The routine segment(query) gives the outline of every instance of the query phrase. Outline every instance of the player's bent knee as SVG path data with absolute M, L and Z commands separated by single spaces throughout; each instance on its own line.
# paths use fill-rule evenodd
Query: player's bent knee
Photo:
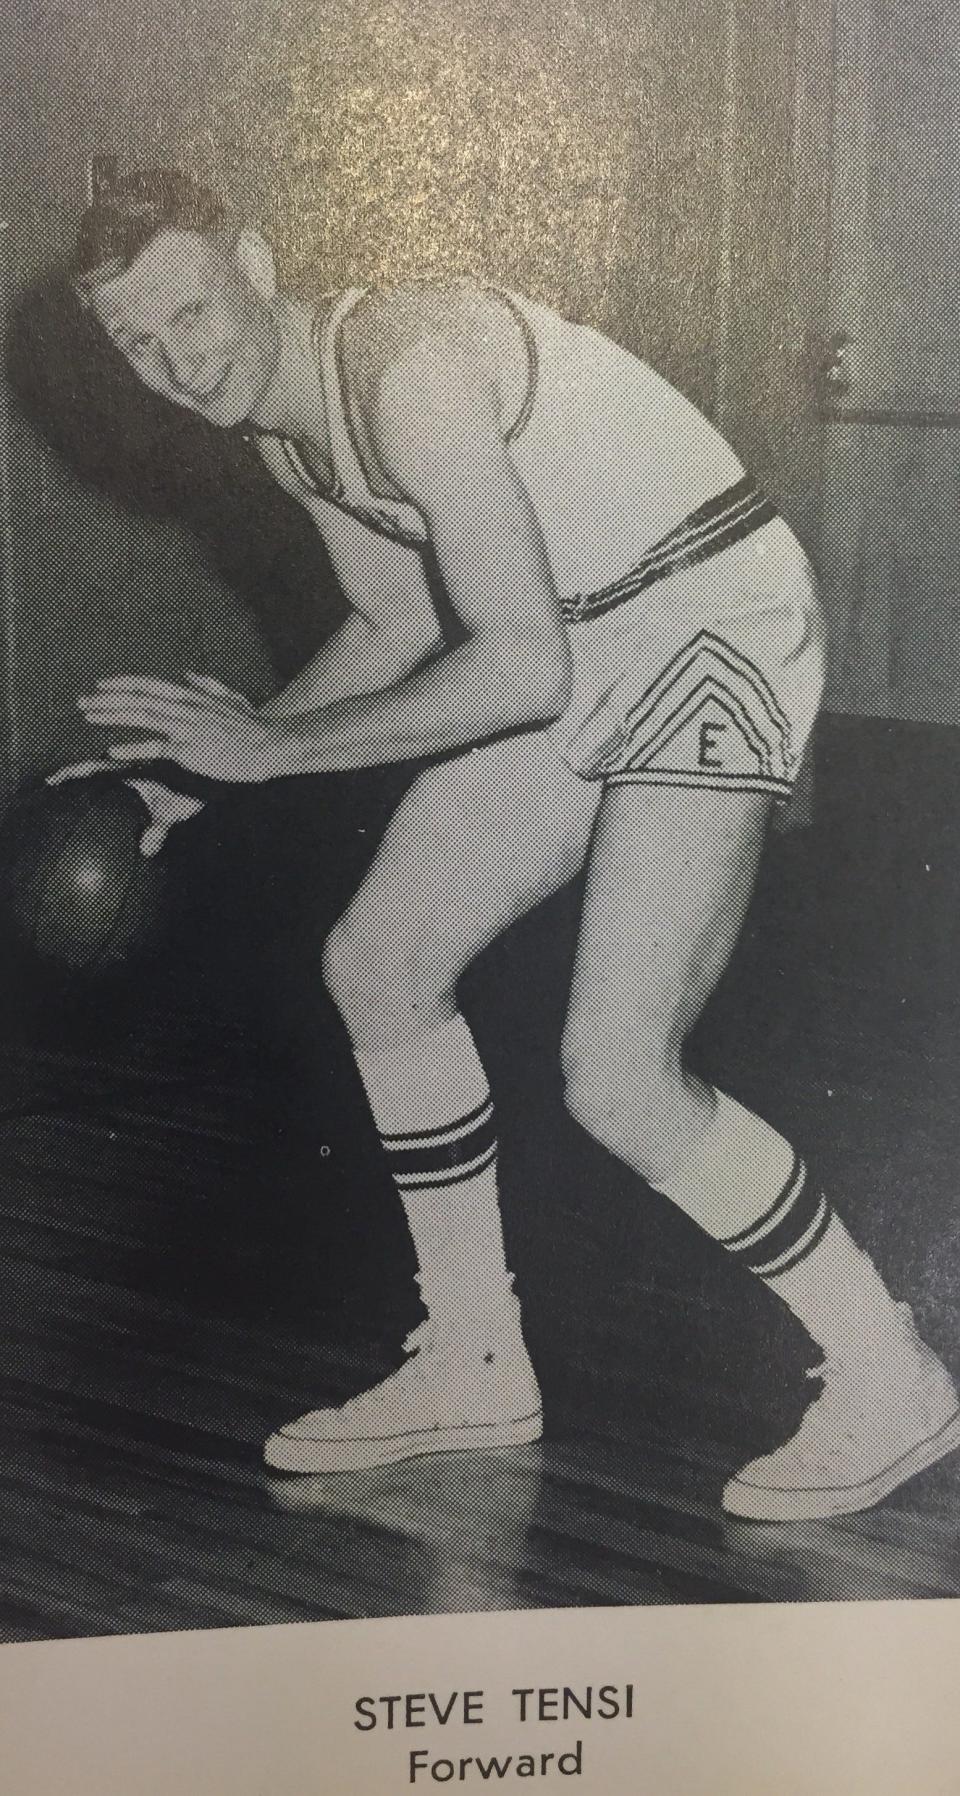
M 366 1035 L 378 1016 L 384 1017 L 385 982 L 376 950 L 366 937 L 341 920 L 330 932 L 324 946 L 322 958 L 322 971 L 327 990 L 355 1042 Z
M 622 1157 L 628 1147 L 631 1130 L 631 1119 L 628 1113 L 629 1094 L 625 1092 L 621 1081 L 607 1083 L 580 1068 L 565 1074 L 564 1099 L 570 1115 L 589 1135 L 610 1151 Z
M 586 1132 L 609 1151 L 630 1164 L 653 1185 L 664 1170 L 662 1119 L 668 1117 L 683 1089 L 683 1074 L 679 1054 L 661 1045 L 640 1044 L 625 1055 L 622 1042 L 579 1036 L 565 1038 L 562 1059 L 565 1104 L 570 1114 Z
M 373 984 L 372 967 L 368 976 L 366 968 L 367 957 L 359 940 L 344 923 L 340 922 L 334 926 L 326 938 L 322 953 L 322 974 L 327 991 L 341 1013 L 352 1011 L 360 1002 L 364 987 Z
M 348 916 L 338 922 L 328 936 L 323 949 L 322 968 L 325 985 L 356 1046 L 375 1047 L 387 1045 L 428 1027 L 432 1019 L 451 1010 L 453 1002 L 445 981 L 435 976 L 427 957 L 414 946 L 391 945 L 383 939 L 372 940 L 367 931 L 357 929 Z

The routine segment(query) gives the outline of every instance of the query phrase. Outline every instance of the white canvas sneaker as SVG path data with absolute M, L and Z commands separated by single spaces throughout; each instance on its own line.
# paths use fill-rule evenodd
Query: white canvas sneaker
M 751 1462 L 729 1481 L 723 1493 L 724 1510 L 747 1521 L 785 1522 L 835 1517 L 872 1507 L 905 1481 L 960 1446 L 960 1397 L 945 1367 L 919 1337 L 907 1306 L 897 1306 L 900 1325 L 882 1349 L 849 1347 L 842 1358 L 832 1355 L 806 1375 L 822 1380 L 822 1392 L 811 1402 L 795 1435 L 779 1450 Z
M 523 1341 L 517 1300 L 511 1297 L 506 1307 L 483 1319 L 440 1321 L 429 1317 L 405 1341 L 406 1362 L 383 1382 L 338 1407 L 312 1411 L 269 1436 L 263 1453 L 267 1465 L 278 1471 L 313 1474 L 361 1470 L 424 1454 L 457 1450 L 485 1450 L 534 1441 L 542 1436 L 542 1403 L 538 1384 Z

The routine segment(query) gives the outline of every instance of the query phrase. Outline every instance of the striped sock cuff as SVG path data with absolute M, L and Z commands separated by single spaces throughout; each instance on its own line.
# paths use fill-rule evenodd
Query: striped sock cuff
M 488 1094 L 483 1102 L 454 1121 L 440 1127 L 401 1134 L 382 1134 L 381 1138 L 392 1176 L 401 1191 L 440 1188 L 458 1184 L 478 1175 L 492 1165 L 497 1155 L 496 1125 L 492 1100 Z
M 769 1278 L 786 1273 L 812 1253 L 826 1232 L 833 1211 L 829 1201 L 810 1180 L 805 1163 L 796 1155 L 789 1178 L 768 1210 L 747 1228 L 723 1239 L 722 1244 L 739 1262 L 760 1277 Z

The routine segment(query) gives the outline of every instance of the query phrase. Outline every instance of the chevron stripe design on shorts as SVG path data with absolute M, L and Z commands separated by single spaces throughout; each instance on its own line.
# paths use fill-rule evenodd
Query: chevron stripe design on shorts
M 811 1254 L 826 1232 L 832 1213 L 830 1202 L 810 1181 L 804 1161 L 797 1156 L 787 1182 L 768 1211 L 749 1227 L 721 1242 L 725 1249 L 758 1276 L 766 1278 L 785 1273 Z
M 496 1126 L 492 1100 L 488 1097 L 483 1103 L 454 1122 L 444 1127 L 400 1135 L 394 1134 L 381 1136 L 392 1176 L 401 1190 L 443 1187 L 462 1182 L 477 1175 L 491 1165 L 497 1154 Z
M 641 776 L 649 783 L 728 787 L 789 792 L 794 766 L 788 720 L 768 681 L 754 663 L 720 636 L 703 629 L 675 655 L 625 718 L 623 743 L 606 778 L 624 784 Z
M 570 623 L 590 621 L 643 592 L 653 584 L 675 572 L 698 565 L 736 543 L 742 541 L 777 515 L 776 506 L 749 475 L 695 510 L 648 551 L 639 563 L 616 581 L 596 591 L 563 600 L 563 617 Z

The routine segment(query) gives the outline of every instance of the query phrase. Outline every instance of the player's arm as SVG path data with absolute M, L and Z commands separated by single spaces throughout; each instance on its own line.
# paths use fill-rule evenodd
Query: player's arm
M 347 616 L 302 671 L 259 709 L 265 717 L 287 717 L 318 710 L 342 699 L 380 690 L 399 681 L 441 645 L 442 635 L 418 550 L 377 535 L 320 497 L 305 499 L 289 480 L 281 459 L 265 456 L 272 473 L 309 511 L 323 542 L 342 593 L 350 608 Z
M 422 338 L 387 370 L 365 423 L 372 451 L 389 482 L 418 508 L 426 522 L 446 594 L 463 627 L 464 640 L 393 689 L 342 700 L 301 718 L 293 724 L 291 771 L 334 771 L 449 752 L 512 730 L 533 727 L 557 716 L 567 701 L 571 679 L 569 648 L 539 523 L 504 440 L 496 390 L 472 344 L 445 334 Z
M 296 714 L 268 717 L 205 677 L 189 676 L 185 687 L 147 677 L 100 681 L 95 693 L 79 701 L 90 724 L 148 732 L 145 740 L 111 743 L 110 757 L 126 763 L 165 758 L 215 779 L 256 781 L 301 773 L 347 770 L 452 752 L 514 730 L 536 727 L 559 715 L 568 700 L 571 678 L 569 645 L 538 519 L 504 441 L 495 375 L 485 363 L 481 340 L 443 324 L 443 329 L 415 334 L 413 343 L 391 358 L 360 418 L 362 431 L 386 483 L 421 511 L 449 603 L 461 622 L 463 640 L 390 687 L 338 698 Z
M 346 697 L 377 691 L 401 680 L 442 644 L 442 634 L 419 551 L 376 535 L 328 504 L 312 498 L 308 507 L 320 531 L 349 608 L 347 617 L 302 671 L 267 702 L 257 706 L 213 678 L 189 673 L 183 686 L 147 674 L 101 679 L 92 693 L 78 701 L 88 723 L 97 727 L 142 729 L 150 733 L 150 744 L 111 744 L 106 751 L 112 759 L 133 762 L 164 758 L 212 779 L 255 781 L 291 772 L 289 724 L 305 713 L 316 716 Z M 99 769 L 103 762 L 90 762 L 65 770 L 54 779 L 79 776 Z M 171 804 L 183 805 L 179 798 L 167 801 L 156 821 L 168 823 L 190 813 L 181 809 L 168 816 Z

